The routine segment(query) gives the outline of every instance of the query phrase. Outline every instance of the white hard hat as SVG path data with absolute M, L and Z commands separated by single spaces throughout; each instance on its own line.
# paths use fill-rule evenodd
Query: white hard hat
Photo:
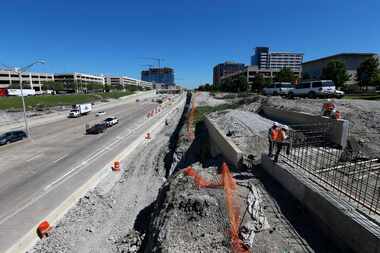
M 286 125 L 284 125 L 281 127 L 287 131 L 289 130 L 289 127 Z
M 277 126 L 281 125 L 277 122 L 273 122 L 273 126 L 279 127 Z
M 328 97 L 327 101 L 330 102 L 333 100 L 329 98 Z

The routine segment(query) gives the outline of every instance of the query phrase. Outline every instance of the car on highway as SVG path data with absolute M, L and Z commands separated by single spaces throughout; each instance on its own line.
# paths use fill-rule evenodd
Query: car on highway
M 289 92 L 289 96 L 292 97 L 297 97 L 295 96 L 302 97 L 316 98 L 319 97 L 330 97 L 343 96 L 345 92 L 339 91 L 339 93 L 336 89 L 334 82 L 331 80 L 318 80 L 316 81 L 305 81 L 295 86 L 295 89 L 294 89 Z
M 105 111 L 100 111 L 96 112 L 96 117 L 101 116 L 106 114 Z
M 107 118 L 104 120 L 104 124 L 105 123 L 107 127 L 110 127 L 115 125 L 118 124 L 119 121 L 117 117 L 108 117 L 110 118 Z
M 107 128 L 107 127 L 106 123 L 98 123 L 93 126 L 86 129 L 86 134 L 96 134 L 103 133 Z
M 27 136 L 25 132 L 21 130 L 17 130 L 19 131 L 11 131 L 0 135 L 0 145 L 3 145 L 18 141 L 23 139 L 27 137 Z
M 266 95 L 271 95 L 275 96 L 282 95 L 288 95 L 290 91 L 291 91 L 295 88 L 294 87 L 291 83 L 287 82 L 276 82 L 278 83 L 274 83 L 264 88 L 263 89 L 263 94 Z

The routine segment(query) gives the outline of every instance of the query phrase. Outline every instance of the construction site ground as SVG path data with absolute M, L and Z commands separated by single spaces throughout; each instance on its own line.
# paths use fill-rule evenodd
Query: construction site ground
M 145 144 L 134 151 L 126 166 L 127 170 L 115 184 L 111 186 L 104 181 L 94 190 L 81 199 L 75 207 L 71 209 L 46 238 L 38 243 L 31 252 L 231 252 L 230 223 L 227 212 L 225 194 L 222 187 L 208 188 L 199 188 L 191 177 L 184 174 L 184 169 L 190 166 L 204 178 L 215 183 L 220 179 L 220 170 L 223 161 L 223 157 L 211 157 L 207 130 L 201 121 L 195 127 L 195 140 L 188 133 L 187 110 L 181 119 L 181 111 L 172 116 L 169 125 Z M 276 182 L 262 171 L 258 163 L 244 170 L 231 169 L 238 186 L 234 194 L 240 217 L 243 241 L 250 247 L 250 252 L 341 252 L 330 238 L 324 234 L 311 214 L 296 200 Z M 235 138 L 243 151 L 252 153 L 254 149 L 257 159 L 262 152 L 267 152 L 266 135 L 271 122 L 255 113 L 260 106 L 268 103 L 280 107 L 296 110 L 303 104 L 306 112 L 319 113 L 323 100 L 306 100 L 295 101 L 278 98 L 255 97 L 246 100 L 239 109 L 220 113 L 214 113 L 212 117 L 226 133 Z M 349 101 L 339 100 L 341 108 L 360 108 L 369 112 L 364 115 L 370 120 L 380 111 L 370 112 L 379 105 L 360 101 Z M 227 99 L 210 97 L 209 93 L 202 93 L 196 96 L 195 106 L 212 106 L 232 102 Z M 371 129 L 371 134 L 377 131 L 378 118 L 373 118 L 373 123 L 363 121 L 362 126 Z M 262 145 L 254 146 L 250 145 L 252 134 L 262 138 Z M 342 109 L 343 115 L 349 116 L 352 112 Z

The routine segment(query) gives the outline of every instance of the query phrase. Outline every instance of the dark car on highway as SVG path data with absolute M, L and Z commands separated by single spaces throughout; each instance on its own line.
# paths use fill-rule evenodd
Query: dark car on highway
M 102 133 L 107 129 L 107 125 L 104 123 L 99 123 L 95 124 L 95 125 L 91 127 L 86 129 L 86 134 L 97 134 Z
M 21 140 L 27 137 L 26 133 L 23 131 L 20 130 L 16 131 L 11 131 L 0 135 L 0 145 L 8 144 L 14 142 Z

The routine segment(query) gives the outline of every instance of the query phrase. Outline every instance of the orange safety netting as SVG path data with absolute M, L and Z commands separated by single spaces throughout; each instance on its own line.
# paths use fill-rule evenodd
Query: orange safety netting
M 195 184 L 200 188 L 212 188 L 223 187 L 224 188 L 226 204 L 228 216 L 230 224 L 231 244 L 232 252 L 237 253 L 248 253 L 249 251 L 248 247 L 245 245 L 239 237 L 240 213 L 240 208 L 234 197 L 234 192 L 236 189 L 236 181 L 232 176 L 228 167 L 226 163 L 223 163 L 222 168 L 220 181 L 216 182 L 212 182 L 208 181 L 203 178 L 194 170 L 190 167 L 186 168 L 184 171 L 185 174 L 194 178 Z

